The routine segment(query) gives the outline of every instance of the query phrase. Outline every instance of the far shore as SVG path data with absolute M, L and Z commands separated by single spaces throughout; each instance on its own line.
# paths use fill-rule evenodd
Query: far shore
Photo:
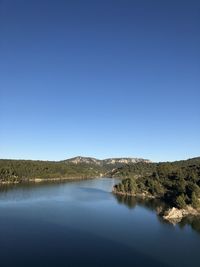
M 35 178 L 23 179 L 12 181 L 0 181 L 0 186 L 3 185 L 19 184 L 26 183 L 35 183 L 50 182 L 59 181 L 63 181 L 70 180 L 68 181 L 78 180 L 76 181 L 82 180 L 86 180 L 98 178 L 102 178 L 99 176 L 97 177 L 65 177 L 49 178 Z

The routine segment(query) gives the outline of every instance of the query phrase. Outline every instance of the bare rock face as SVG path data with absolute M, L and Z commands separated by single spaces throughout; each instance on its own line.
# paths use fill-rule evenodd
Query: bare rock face
M 122 163 L 125 164 L 136 163 L 140 162 L 149 163 L 152 161 L 146 159 L 140 158 L 111 158 L 103 160 L 105 162 L 103 163 L 110 164 Z
M 190 206 L 188 206 L 184 209 L 179 209 L 174 207 L 166 211 L 163 216 L 164 219 L 174 224 L 178 223 L 184 218 L 182 217 L 191 216 L 196 216 L 200 214 L 200 211 Z
M 65 161 L 76 164 L 83 163 L 89 164 L 104 165 L 104 164 L 107 165 L 124 164 L 136 163 L 140 162 L 149 163 L 152 161 L 146 159 L 140 158 L 111 158 L 100 160 L 95 158 L 87 157 L 83 157 L 79 156 L 74 158 L 68 159 Z
M 183 217 L 183 213 L 182 210 L 178 209 L 174 207 L 172 208 L 167 211 L 166 212 L 164 216 L 163 217 L 164 219 L 169 221 L 173 223 L 177 223 L 181 221 Z

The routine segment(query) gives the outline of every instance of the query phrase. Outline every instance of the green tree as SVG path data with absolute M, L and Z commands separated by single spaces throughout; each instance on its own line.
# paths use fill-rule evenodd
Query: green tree
M 192 196 L 191 203 L 194 209 L 195 208 L 196 210 L 196 208 L 200 208 L 200 202 L 195 193 L 193 191 Z
M 177 183 L 176 181 L 177 192 L 180 194 L 182 194 L 186 192 L 186 182 L 183 177 L 179 177 L 181 178 L 178 177 Z
M 185 196 L 182 194 L 180 195 L 176 198 L 176 204 L 178 208 L 183 209 L 186 207 Z
M 136 181 L 134 179 L 130 179 L 129 184 L 129 188 L 127 189 L 131 192 L 135 192 L 137 187 Z
M 124 192 L 124 184 L 121 183 L 117 186 L 119 186 L 119 190 L 120 192 Z

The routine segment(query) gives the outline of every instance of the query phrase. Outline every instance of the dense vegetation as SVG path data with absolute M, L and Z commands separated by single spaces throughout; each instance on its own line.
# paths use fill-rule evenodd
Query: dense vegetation
M 195 158 L 188 160 L 184 161 L 180 161 L 169 163 L 148 164 L 145 171 L 141 168 L 141 173 L 139 167 L 140 166 L 127 166 L 120 168 L 120 174 L 124 178 L 121 183 L 115 186 L 114 190 L 116 193 L 132 195 L 138 195 L 143 194 L 147 196 L 151 196 L 159 198 L 170 204 L 171 206 L 175 206 L 179 208 L 185 208 L 186 206 L 191 204 L 194 208 L 200 208 L 200 158 Z
M 14 182 L 32 179 L 35 178 L 39 178 L 43 179 L 50 178 L 60 178 L 64 177 L 75 178 L 85 178 L 96 177 L 101 175 L 102 169 L 98 165 L 86 164 L 82 163 L 78 164 L 69 163 L 65 162 L 40 161 L 22 160 L 0 160 L 0 181 L 3 182 L 9 181 L 10 182 Z
M 156 163 L 152 163 L 138 162 L 140 163 L 131 164 L 127 164 L 118 168 L 114 169 L 111 173 L 112 178 L 113 177 L 126 178 L 136 178 L 152 174 L 156 169 L 157 164 Z
M 23 160 L 0 160 L 0 182 L 19 182 L 37 178 L 41 179 L 62 178 L 77 178 L 81 179 L 98 177 L 103 176 L 111 176 L 111 172 L 125 164 L 121 163 L 116 159 L 116 163 L 110 163 L 111 159 L 103 160 L 99 160 L 91 158 L 79 157 L 70 159 L 66 160 L 57 162 L 53 161 L 45 161 Z

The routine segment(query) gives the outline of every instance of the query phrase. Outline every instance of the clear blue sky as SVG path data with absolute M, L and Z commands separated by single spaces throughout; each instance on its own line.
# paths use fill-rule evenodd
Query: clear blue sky
M 125 156 L 142 157 L 158 161 L 182 159 L 200 156 L 200 1 L 185 0 L 175 1 L 123 0 L 119 1 L 89 0 L 62 0 L 0 0 L 0 158 L 38 159 L 59 160 L 78 155 L 92 156 L 100 158 Z

